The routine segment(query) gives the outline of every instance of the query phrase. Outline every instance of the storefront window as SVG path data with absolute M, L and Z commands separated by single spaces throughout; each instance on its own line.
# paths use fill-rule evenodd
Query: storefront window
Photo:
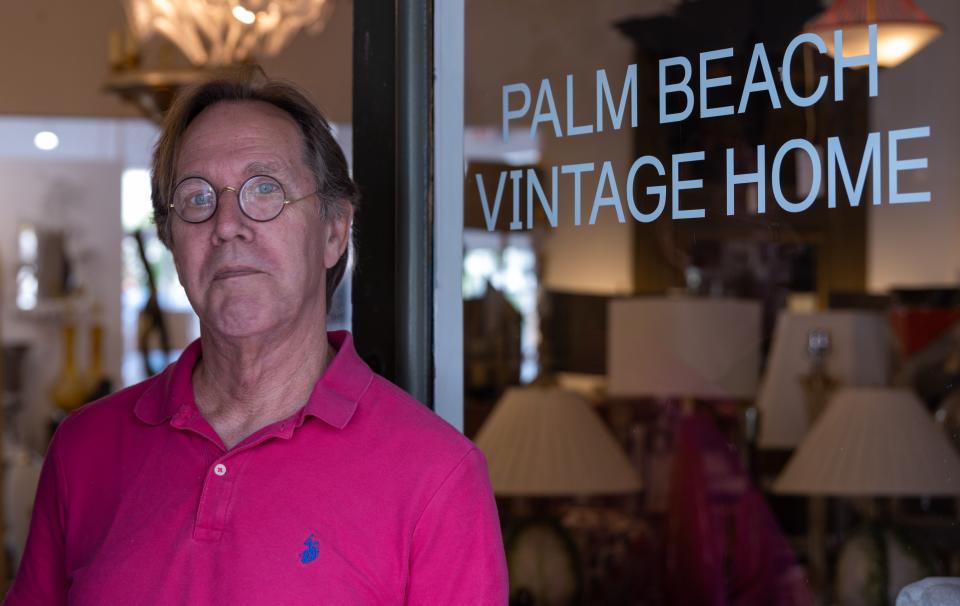
M 960 12 L 946 0 L 765 3 L 694 0 L 597 3 L 466 3 L 465 121 L 468 133 L 496 133 L 495 152 L 473 157 L 467 136 L 464 194 L 464 358 L 465 430 L 487 454 L 505 531 L 513 597 L 520 604 L 891 603 L 902 586 L 930 575 L 959 575 L 956 494 L 960 492 L 955 381 L 960 264 L 955 245 L 959 114 L 952 100 L 960 87 L 954 68 Z M 523 270 L 511 275 L 510 242 L 523 241 Z

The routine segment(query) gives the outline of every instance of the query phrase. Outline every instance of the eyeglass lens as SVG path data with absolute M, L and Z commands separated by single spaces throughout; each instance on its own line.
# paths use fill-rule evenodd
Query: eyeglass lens
M 274 219 L 283 210 L 285 195 L 282 187 L 273 177 L 263 176 L 255 176 L 245 181 L 238 193 L 239 203 L 242 211 L 250 218 L 257 221 L 268 221 Z M 176 187 L 173 198 L 174 210 L 180 218 L 187 222 L 198 223 L 209 219 L 216 211 L 218 200 L 217 191 L 206 180 L 199 178 L 187 178 Z

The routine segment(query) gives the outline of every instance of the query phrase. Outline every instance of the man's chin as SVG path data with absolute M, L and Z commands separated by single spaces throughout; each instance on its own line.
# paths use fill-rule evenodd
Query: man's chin
M 277 327 L 276 319 L 262 312 L 239 309 L 228 309 L 217 313 L 211 314 L 203 324 L 205 328 L 216 336 L 222 338 L 241 339 L 266 335 Z

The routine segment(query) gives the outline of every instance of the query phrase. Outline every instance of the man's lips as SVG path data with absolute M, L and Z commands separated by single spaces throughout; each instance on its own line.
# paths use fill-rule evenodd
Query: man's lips
M 219 280 L 231 278 L 240 277 L 261 273 L 262 272 L 254 268 L 246 266 L 228 266 L 220 269 L 216 271 L 213 277 L 213 280 Z

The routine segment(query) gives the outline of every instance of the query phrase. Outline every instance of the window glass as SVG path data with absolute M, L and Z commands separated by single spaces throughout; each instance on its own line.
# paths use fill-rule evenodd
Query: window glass
M 507 541 L 512 594 L 517 603 L 653 604 L 710 603 L 800 604 L 878 596 L 888 604 L 905 584 L 931 575 L 959 575 L 956 521 L 960 455 L 956 319 L 960 316 L 960 255 L 954 243 L 959 221 L 960 114 L 957 110 L 960 10 L 949 0 L 755 2 L 710 0 L 466 2 L 464 241 L 464 348 L 465 430 L 487 455 Z

